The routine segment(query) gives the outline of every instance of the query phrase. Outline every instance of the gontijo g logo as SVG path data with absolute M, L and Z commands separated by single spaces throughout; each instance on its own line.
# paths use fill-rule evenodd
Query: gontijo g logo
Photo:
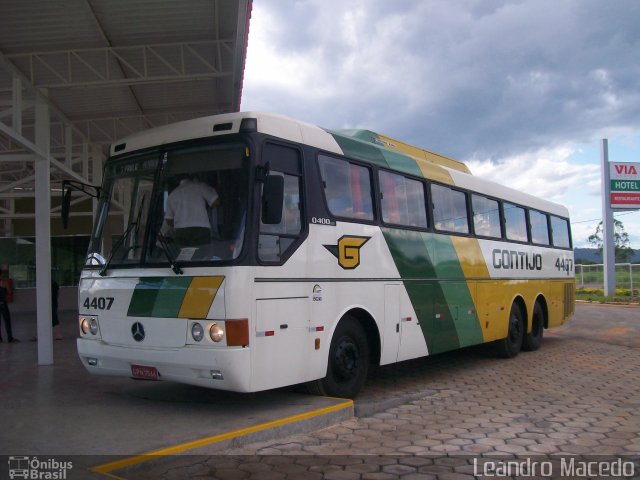
M 339 265 L 344 269 L 356 269 L 360 264 L 360 248 L 372 237 L 354 236 L 342 236 L 338 241 L 337 245 L 324 245 L 326 249 L 334 255 L 338 260 Z

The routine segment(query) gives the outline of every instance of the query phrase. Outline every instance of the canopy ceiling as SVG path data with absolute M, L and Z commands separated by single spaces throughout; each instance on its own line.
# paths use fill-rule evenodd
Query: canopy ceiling
M 106 146 L 117 139 L 143 129 L 199 116 L 236 111 L 240 106 L 251 0 L 3 0 L 0 4 L 0 218 L 8 218 L 13 213 L 11 199 L 30 194 L 34 187 L 34 160 L 38 157 L 50 157 L 52 187 L 63 178 L 94 179 L 107 151 Z M 50 138 L 48 153 L 36 136 L 37 102 L 46 106 L 48 119 L 43 122 Z

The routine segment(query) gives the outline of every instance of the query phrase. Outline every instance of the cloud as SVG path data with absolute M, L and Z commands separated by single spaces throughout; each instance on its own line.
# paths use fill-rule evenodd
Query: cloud
M 242 108 L 277 112 L 329 128 L 366 128 L 469 163 L 473 173 L 567 205 L 575 222 L 600 217 L 600 184 L 597 152 L 579 156 L 577 149 L 603 138 L 630 138 L 635 144 L 626 150 L 637 152 L 640 91 L 637 86 L 640 75 L 640 1 L 562 0 L 467 0 L 459 3 L 436 0 L 295 0 L 291 1 L 261 0 L 253 6 Z M 640 224 L 634 214 L 623 218 L 635 243 L 640 244 Z M 598 222 L 574 225 L 575 239 L 588 237 Z M 640 161 L 629 155 L 626 161 Z
M 575 151 L 571 148 L 566 146 L 560 146 L 554 149 L 543 149 L 533 152 L 522 153 L 514 156 L 504 158 L 497 162 L 489 160 L 471 160 L 466 163 L 474 175 L 497 182 L 536 196 L 554 201 L 561 201 L 568 192 L 580 189 L 581 193 L 596 196 L 600 196 L 600 167 L 596 164 L 584 164 L 572 163 L 569 159 Z
M 347 2 L 335 0 L 311 0 L 288 2 L 264 0 L 255 3 L 251 27 L 243 105 L 287 114 L 328 127 L 366 127 L 457 158 L 505 158 L 523 151 L 557 147 L 571 141 L 580 142 L 633 126 L 640 117 L 640 94 L 636 86 L 640 71 L 636 53 L 640 50 L 640 3 L 633 0 L 602 2 L 598 0 L 472 1 L 467 2 L 358 0 Z

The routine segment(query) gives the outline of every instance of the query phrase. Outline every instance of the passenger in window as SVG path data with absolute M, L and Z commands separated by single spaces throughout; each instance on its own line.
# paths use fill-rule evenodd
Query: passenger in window
M 210 243 L 212 236 L 209 210 L 219 204 L 219 195 L 213 187 L 202 182 L 195 177 L 185 176 L 180 180 L 180 184 L 168 195 L 166 210 L 164 219 L 169 229 L 173 231 L 173 239 L 179 246 L 198 246 Z

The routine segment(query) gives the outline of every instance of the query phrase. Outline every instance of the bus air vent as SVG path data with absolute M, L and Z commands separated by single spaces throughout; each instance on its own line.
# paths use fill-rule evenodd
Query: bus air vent
M 216 124 L 213 127 L 213 132 L 227 131 L 232 130 L 233 124 L 230 122 L 226 123 L 222 123 Z

